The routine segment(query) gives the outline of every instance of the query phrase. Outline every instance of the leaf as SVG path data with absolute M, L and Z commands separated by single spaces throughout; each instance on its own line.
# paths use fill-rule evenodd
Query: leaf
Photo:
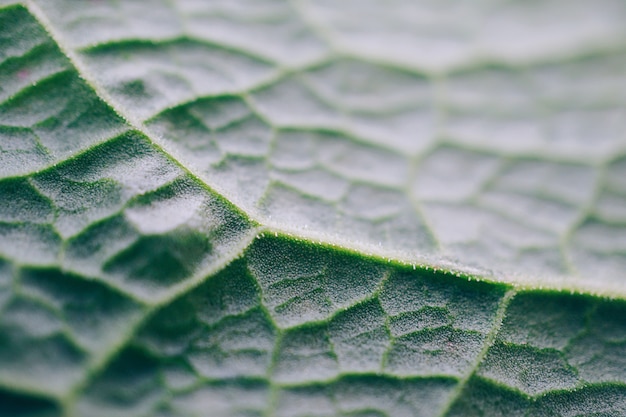
M 75 2 L 66 0 L 3 2 L 0 15 L 0 415 L 15 416 L 558 416 L 617 416 L 626 414 L 626 248 L 626 183 L 625 6 L 622 1 L 570 2 L 394 2 L 262 1 L 214 2 L 173 1 Z

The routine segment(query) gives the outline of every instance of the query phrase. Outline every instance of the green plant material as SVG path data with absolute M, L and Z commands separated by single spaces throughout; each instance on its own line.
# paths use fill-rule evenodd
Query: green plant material
M 0 416 L 141 416 L 624 416 L 626 406 L 626 3 L 620 0 L 565 2 L 433 2 L 277 1 L 29 1 L 19 4 L 0 0 Z

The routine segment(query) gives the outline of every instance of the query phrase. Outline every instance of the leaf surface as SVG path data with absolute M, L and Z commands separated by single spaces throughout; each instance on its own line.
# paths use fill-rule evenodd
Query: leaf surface
M 626 210 L 626 26 L 626 6 L 622 1 L 465 4 L 422 1 L 417 3 L 266 1 L 219 2 L 167 1 L 78 2 L 56 0 L 0 5 L 0 310 L 0 416 L 483 416 L 618 416 L 626 413 Z

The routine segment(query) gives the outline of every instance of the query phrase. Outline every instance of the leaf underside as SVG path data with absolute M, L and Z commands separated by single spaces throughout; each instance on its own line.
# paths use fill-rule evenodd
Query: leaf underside
M 237 2 L 50 0 L 16 4 L 0 0 L 0 416 L 287 416 L 626 416 L 626 19 L 624 1 L 486 2 L 482 4 L 432 1 L 360 2 L 250 0 Z

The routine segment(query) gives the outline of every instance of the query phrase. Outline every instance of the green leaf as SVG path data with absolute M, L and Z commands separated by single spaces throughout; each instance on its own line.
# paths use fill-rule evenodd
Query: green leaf
M 626 25 L 626 4 L 622 0 L 526 2 L 352 1 L 91 1 L 49 0 L 0 2 L 0 416 L 182 416 L 617 416 L 626 415 Z

